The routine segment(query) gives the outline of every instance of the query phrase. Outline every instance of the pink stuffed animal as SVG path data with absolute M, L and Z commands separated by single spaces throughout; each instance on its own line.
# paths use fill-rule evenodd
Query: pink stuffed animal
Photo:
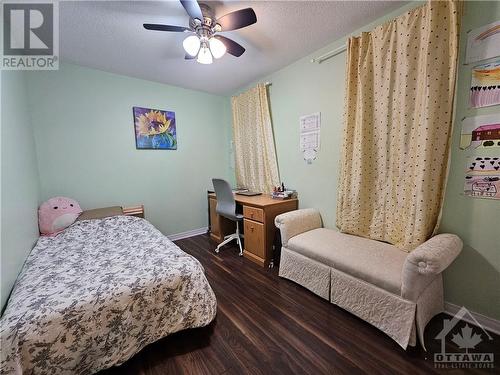
M 43 203 L 39 208 L 39 227 L 41 235 L 55 235 L 70 225 L 75 222 L 75 221 L 82 212 L 82 210 L 77 202 L 72 199 L 64 197 L 54 197 Z

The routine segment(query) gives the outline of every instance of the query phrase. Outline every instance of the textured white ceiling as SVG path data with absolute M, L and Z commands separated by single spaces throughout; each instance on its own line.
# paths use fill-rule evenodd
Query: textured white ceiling
M 60 44 L 62 60 L 106 71 L 212 93 L 226 95 L 245 85 L 281 68 L 403 5 L 401 1 L 225 1 L 205 2 L 215 9 L 217 17 L 241 8 L 252 7 L 257 15 L 258 23 L 236 31 L 222 33 L 246 47 L 246 52 L 239 58 L 228 55 L 210 65 L 199 64 L 194 61 L 185 61 L 182 43 L 187 34 L 149 31 L 142 27 L 143 22 L 188 26 L 188 17 L 179 1 L 64 1 L 60 4 Z

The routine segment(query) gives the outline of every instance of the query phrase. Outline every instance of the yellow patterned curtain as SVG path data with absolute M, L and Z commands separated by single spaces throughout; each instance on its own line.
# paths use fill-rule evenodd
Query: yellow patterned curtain
M 266 87 L 263 83 L 239 95 L 232 98 L 233 126 L 233 134 L 235 157 L 235 163 L 237 186 L 245 187 L 253 191 L 264 192 L 271 192 L 274 186 L 279 185 L 279 176 L 268 99 Z
M 430 237 L 438 225 L 447 173 L 458 50 L 460 17 L 462 6 L 458 1 L 436 1 L 417 8 L 359 37 L 350 38 L 348 45 L 344 139 L 337 208 L 337 225 L 341 231 L 393 244 L 409 252 Z

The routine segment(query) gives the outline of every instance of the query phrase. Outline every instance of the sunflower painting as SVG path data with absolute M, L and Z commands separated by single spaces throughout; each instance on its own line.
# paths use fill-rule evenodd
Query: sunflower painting
M 153 149 L 176 150 L 177 148 L 176 126 L 175 119 L 175 114 L 174 112 L 138 107 L 133 107 L 136 145 L 136 149 Z

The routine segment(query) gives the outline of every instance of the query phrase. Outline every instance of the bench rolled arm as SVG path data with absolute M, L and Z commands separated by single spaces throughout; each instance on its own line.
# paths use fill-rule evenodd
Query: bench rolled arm
M 407 257 L 403 266 L 402 283 L 402 288 L 401 292 L 403 297 L 411 300 L 416 301 L 420 295 L 431 282 L 452 263 L 462 250 L 463 244 L 461 240 L 458 236 L 451 234 L 440 234 L 433 237 L 413 250 Z
M 299 234 L 322 227 L 322 221 L 320 213 L 315 209 L 302 209 L 298 210 L 292 211 L 276 216 L 275 221 L 275 225 L 280 230 L 282 245 L 286 246 L 289 239 Z
M 455 259 L 462 250 L 463 244 L 460 238 L 453 234 L 438 234 L 419 246 L 408 255 L 406 262 L 414 266 L 412 269 L 416 269 L 419 274 L 438 274 L 445 270 Z

